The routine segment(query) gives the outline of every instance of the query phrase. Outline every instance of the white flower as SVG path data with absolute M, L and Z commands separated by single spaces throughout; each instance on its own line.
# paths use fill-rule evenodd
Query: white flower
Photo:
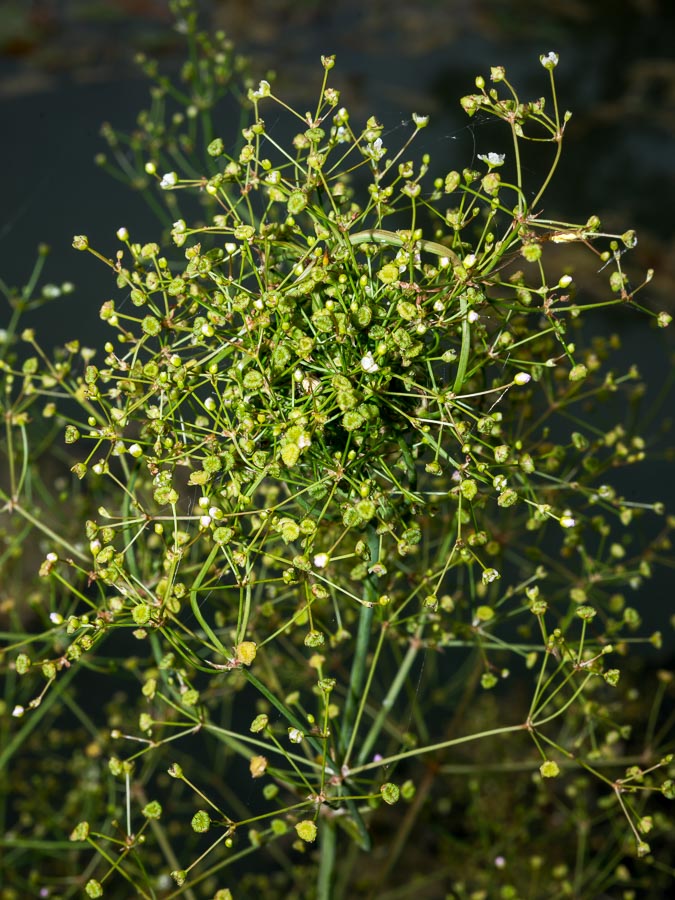
M 429 121 L 429 116 L 423 116 L 416 113 L 412 113 L 412 119 L 415 125 L 419 129 L 425 127 Z
M 329 555 L 326 553 L 319 553 L 314 556 L 314 560 L 313 560 L 315 568 L 324 568 L 327 564 L 329 560 Z
M 559 57 L 557 53 L 551 51 L 547 54 L 540 56 L 540 62 L 543 67 L 550 70 L 556 67 L 559 61 Z
M 63 617 L 60 613 L 54 612 L 50 612 L 49 617 L 50 621 L 55 625 L 59 625 L 63 623 Z
M 385 151 L 383 147 L 381 138 L 377 138 L 371 143 L 367 144 L 366 149 L 366 153 L 376 162 L 380 160 L 384 155 Z
M 560 525 L 564 528 L 570 528 L 574 527 L 576 523 L 574 518 L 569 515 L 563 515 L 560 519 Z
M 494 152 L 490 152 L 486 154 L 479 154 L 478 159 L 484 162 L 491 167 L 497 167 L 503 165 L 505 158 L 505 154 L 499 154 Z
M 361 360 L 361 366 L 365 372 L 371 374 L 377 372 L 379 368 L 379 366 L 374 359 L 373 354 L 369 351 Z
M 19 718 L 23 716 L 25 712 L 25 708 L 21 705 L 17 705 L 13 708 L 12 715 L 14 717 Z
M 527 384 L 531 379 L 531 375 L 525 372 L 520 372 L 515 375 L 514 379 L 514 383 L 520 386 Z
M 492 568 L 486 568 L 482 574 L 482 580 L 483 584 L 488 584 L 500 579 L 500 573 L 496 569 Z
M 164 174 L 160 182 L 160 187 L 163 189 L 169 189 L 176 185 L 178 180 L 178 175 L 174 172 L 170 172 Z
M 252 92 L 252 99 L 260 99 L 265 97 L 269 97 L 271 93 L 271 88 L 269 82 L 265 80 L 261 80 L 259 84 L 258 89 Z
M 304 738 L 304 733 L 297 728 L 293 727 L 288 729 L 288 735 L 291 742 L 296 744 L 301 743 Z

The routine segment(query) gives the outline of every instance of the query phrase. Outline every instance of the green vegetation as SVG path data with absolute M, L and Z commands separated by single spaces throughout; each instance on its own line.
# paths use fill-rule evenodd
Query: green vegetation
M 468 168 L 435 174 L 428 154 L 413 155 L 427 121 L 413 114 L 408 139 L 394 148 L 376 117 L 356 125 L 329 81 L 334 59 L 325 57 L 316 107 L 309 113 L 289 108 L 267 80 L 255 85 L 223 36 L 199 33 L 190 5 L 175 3 L 190 50 L 178 85 L 146 63 L 154 100 L 130 137 L 105 129 L 111 153 L 98 161 L 147 195 L 171 233 L 140 243 L 131 225 L 117 229 L 120 250 L 109 260 L 80 235 L 72 242 L 108 267 L 100 315 L 111 331 L 105 346 L 91 350 L 76 339 L 51 353 L 21 322 L 22 313 L 71 288 L 38 288 L 44 254 L 25 288 L 4 291 L 12 311 L 1 349 L 4 421 L 2 658 L 4 692 L 0 730 L 2 849 L 0 897 L 287 898 L 404 897 L 658 897 L 671 881 L 673 826 L 666 800 L 675 795 L 665 702 L 671 693 L 671 674 L 646 675 L 640 665 L 640 646 L 660 645 L 660 634 L 645 634 L 630 597 L 668 546 L 669 522 L 660 503 L 627 501 L 611 483 L 614 472 L 645 461 L 649 444 L 639 425 L 640 378 L 613 336 L 592 334 L 593 311 L 618 305 L 642 312 L 664 328 L 670 317 L 646 310 L 628 279 L 622 262 L 636 235 L 605 235 L 596 216 L 577 224 L 546 220 L 542 200 L 557 166 L 569 117 L 557 104 L 553 52 L 540 58 L 547 97 L 524 102 L 499 66 L 461 102 L 466 113 L 496 117 L 511 140 L 509 153 L 479 155 Z M 573 244 L 598 257 L 603 299 L 576 290 L 566 253 Z M 550 167 L 537 185 L 529 182 L 520 159 L 532 142 Z M 243 125 L 215 112 L 225 93 L 237 106 Z

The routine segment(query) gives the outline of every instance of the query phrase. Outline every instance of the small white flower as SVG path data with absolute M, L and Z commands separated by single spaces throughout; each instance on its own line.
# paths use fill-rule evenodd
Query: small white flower
M 384 155 L 385 151 L 383 147 L 381 138 L 377 138 L 371 143 L 367 144 L 366 148 L 366 152 L 371 158 L 375 162 L 379 161 Z
M 557 53 L 551 51 L 547 54 L 540 55 L 540 62 L 543 67 L 550 70 L 556 67 L 559 61 L 559 57 Z
M 499 474 L 493 478 L 493 486 L 497 492 L 504 491 L 508 484 L 508 480 L 503 474 Z
M 14 717 L 19 718 L 23 716 L 25 712 L 25 708 L 21 705 L 17 705 L 13 708 L 12 715 Z
M 315 568 L 324 568 L 327 564 L 329 560 L 329 555 L 326 553 L 319 553 L 314 556 L 314 560 L 313 560 Z
M 520 386 L 527 384 L 531 379 L 531 375 L 525 372 L 520 372 L 515 375 L 514 379 L 514 383 Z
M 186 223 L 184 219 L 179 219 L 173 223 L 172 229 L 176 233 L 184 233 L 186 230 Z
M 63 623 L 63 617 L 60 613 L 54 612 L 50 612 L 49 617 L 50 621 L 55 625 L 59 625 Z
M 253 99 L 260 99 L 265 97 L 269 97 L 271 93 L 271 88 L 269 82 L 265 80 L 261 80 L 259 84 L 258 89 L 252 92 Z
M 505 158 L 505 154 L 499 154 L 494 152 L 490 152 L 486 154 L 479 154 L 477 158 L 491 167 L 497 167 L 503 165 Z
M 563 515 L 560 519 L 560 525 L 564 528 L 571 528 L 575 526 L 576 522 L 572 516 L 568 515 Z
M 201 528 L 208 528 L 212 521 L 210 515 L 202 515 L 199 520 Z
M 379 366 L 374 359 L 373 354 L 369 351 L 361 360 L 361 366 L 365 372 L 371 374 L 377 372 L 379 368 Z
M 479 315 L 475 310 L 471 310 L 468 314 L 467 318 L 469 322 L 470 323 L 472 324 L 479 320 Z
M 495 581 L 500 579 L 500 573 L 496 569 L 492 568 L 486 568 L 482 574 L 482 580 L 483 584 L 489 584 Z
M 425 127 L 429 121 L 429 116 L 423 116 L 416 113 L 412 113 L 412 119 L 415 125 L 419 129 Z
M 164 174 L 160 182 L 160 187 L 163 189 L 170 189 L 176 185 L 178 180 L 178 175 L 174 172 L 170 172 Z
M 129 233 L 127 227 L 121 227 L 116 232 L 117 236 L 120 241 L 126 241 L 129 237 Z

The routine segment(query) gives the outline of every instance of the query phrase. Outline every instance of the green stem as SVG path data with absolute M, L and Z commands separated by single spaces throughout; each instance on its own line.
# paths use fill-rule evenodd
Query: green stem
M 462 321 L 462 331 L 460 355 L 455 379 L 453 387 L 453 393 L 458 394 L 461 389 L 465 379 L 471 345 L 470 336 L 470 324 L 468 318 L 468 307 L 466 294 L 462 293 L 459 297 L 461 321 Z
M 363 243 L 381 243 L 400 248 L 410 243 L 394 232 L 382 229 L 371 229 L 347 235 L 349 241 L 353 246 Z M 440 243 L 421 239 L 418 243 L 421 250 L 431 253 L 440 257 L 450 259 L 454 265 L 461 265 L 461 261 L 455 252 L 448 247 Z
M 40 723 L 50 709 L 61 697 L 69 683 L 80 669 L 75 665 L 60 676 L 55 685 L 42 702 L 36 709 L 30 711 L 23 726 L 4 747 L 0 753 L 0 771 L 4 771 L 10 759 L 21 747 L 30 734 Z
M 15 503 L 11 505 L 11 511 L 17 513 L 32 525 L 72 555 L 72 557 L 88 562 L 88 558 L 84 553 L 76 548 L 38 519 L 31 514 L 23 507 L 19 504 Z M 10 501 L 4 493 L 0 491 L 0 498 L 10 504 Z
M 527 730 L 527 724 L 518 724 L 516 725 L 500 727 L 423 747 L 401 752 L 385 758 L 357 766 L 350 770 L 349 775 L 356 776 L 365 771 L 380 767 L 388 767 L 401 760 L 424 755 L 480 739 Z
M 360 608 L 358 630 L 347 695 L 344 709 L 340 739 L 340 745 L 343 752 L 345 752 L 350 742 L 357 711 L 358 703 L 364 683 L 366 674 L 366 661 L 373 617 L 373 609 L 370 605 L 362 604 Z
M 190 603 L 193 613 L 203 629 L 205 633 L 211 640 L 215 648 L 227 657 L 227 650 L 208 624 L 201 613 L 198 595 L 198 591 L 220 549 L 217 544 L 211 551 L 196 577 L 190 591 Z
M 359 765 L 363 765 L 370 752 L 375 741 L 379 735 L 386 719 L 398 695 L 406 681 L 411 667 L 420 648 L 414 640 L 410 645 L 395 678 L 382 702 L 377 716 L 373 722 L 369 731 L 361 746 L 357 760 Z
M 375 575 L 369 575 L 364 584 L 365 602 L 360 605 L 358 630 L 347 695 L 344 709 L 340 739 L 340 748 L 344 754 L 352 743 L 352 735 L 356 722 L 359 704 L 362 700 L 363 688 L 366 677 L 367 659 L 375 605 L 377 601 L 377 591 Z M 371 564 L 376 563 L 379 556 L 379 542 L 375 529 L 370 525 L 367 530 Z
M 317 900 L 331 900 L 333 879 L 335 868 L 336 828 L 333 822 L 326 818 L 322 823 L 320 834 L 320 852 L 317 885 Z

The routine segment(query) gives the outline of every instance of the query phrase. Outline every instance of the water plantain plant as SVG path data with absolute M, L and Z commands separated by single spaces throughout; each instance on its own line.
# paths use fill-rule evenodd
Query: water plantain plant
M 554 52 L 540 57 L 547 97 L 524 102 L 499 66 L 460 102 L 468 115 L 499 119 L 510 146 L 435 175 L 429 156 L 413 154 L 428 120 L 413 114 L 408 139 L 393 149 L 375 116 L 357 126 L 329 81 L 334 58 L 322 57 L 323 79 L 313 111 L 294 111 L 266 80 L 251 86 L 223 36 L 206 37 L 183 2 L 177 5 L 192 51 L 180 88 L 157 73 L 153 107 L 129 138 L 106 128 L 114 165 L 171 217 L 170 234 L 151 243 L 123 226 L 112 259 L 76 236 L 74 246 L 97 256 L 110 275 L 100 313 L 111 335 L 96 351 L 76 339 L 52 352 L 19 319 L 40 296 L 37 271 L 23 291 L 5 291 L 13 311 L 1 345 L 4 417 L 2 671 L 3 897 L 244 897 L 543 897 L 656 896 L 670 880 L 673 831 L 666 804 L 675 789 L 662 708 L 671 691 L 668 672 L 650 681 L 633 664 L 635 645 L 659 645 L 628 600 L 668 545 L 668 522 L 659 503 L 625 499 L 612 483 L 615 472 L 645 460 L 649 440 L 639 432 L 640 375 L 623 357 L 617 337 L 589 332 L 599 309 L 619 305 L 668 325 L 668 315 L 647 310 L 624 270 L 624 254 L 637 237 L 605 234 L 596 216 L 574 223 L 546 220 L 542 198 L 558 162 L 569 116 L 557 107 Z M 571 245 L 595 255 L 606 295 L 590 299 L 568 271 Z M 245 122 L 230 135 L 215 102 L 225 89 Z M 534 186 L 521 159 L 532 143 L 550 168 Z

